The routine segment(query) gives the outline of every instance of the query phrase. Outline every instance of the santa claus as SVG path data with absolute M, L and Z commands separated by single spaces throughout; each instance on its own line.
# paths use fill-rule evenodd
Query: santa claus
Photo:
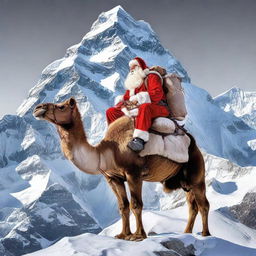
M 134 151 L 138 152 L 144 149 L 144 144 L 148 141 L 149 137 L 148 131 L 151 126 L 153 119 L 157 117 L 168 117 L 169 112 L 165 103 L 166 99 L 163 89 L 161 76 L 156 73 L 151 73 L 148 68 L 144 60 L 138 57 L 137 57 L 129 62 L 130 72 L 129 72 L 125 81 L 125 88 L 127 89 L 124 95 L 117 96 L 115 100 L 115 106 L 110 108 L 106 111 L 106 115 L 108 123 L 109 124 L 124 115 L 135 117 L 135 129 L 133 135 L 133 139 L 128 143 L 128 147 Z M 137 105 L 137 108 L 130 110 L 127 109 L 124 102 L 129 101 Z M 147 81 L 144 80 L 147 76 Z

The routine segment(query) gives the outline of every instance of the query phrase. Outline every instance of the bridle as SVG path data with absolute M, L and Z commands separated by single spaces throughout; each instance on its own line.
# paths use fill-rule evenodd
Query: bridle
M 56 106 L 57 105 L 53 104 L 52 112 L 54 119 L 54 123 L 57 124 L 58 124 L 57 119 L 55 113 Z
M 59 123 L 56 116 L 55 111 L 57 109 L 56 104 L 52 104 L 52 107 L 51 112 L 53 116 L 53 119 L 46 115 L 47 117 L 57 125 L 62 125 L 64 124 Z M 74 108 L 75 107 L 70 107 L 71 110 L 70 115 L 71 116 L 72 116 Z

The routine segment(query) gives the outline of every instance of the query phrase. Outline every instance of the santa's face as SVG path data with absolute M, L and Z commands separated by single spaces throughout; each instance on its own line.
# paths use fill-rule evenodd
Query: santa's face
M 141 86 L 144 80 L 145 76 L 145 74 L 141 67 L 137 66 L 135 66 L 128 74 L 124 83 L 125 84 L 125 88 L 129 90 L 133 90 Z

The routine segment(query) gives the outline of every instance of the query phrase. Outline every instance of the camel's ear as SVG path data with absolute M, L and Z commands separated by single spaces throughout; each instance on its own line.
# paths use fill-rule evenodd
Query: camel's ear
M 76 106 L 76 102 L 75 98 L 71 97 L 68 102 L 70 107 L 73 108 Z

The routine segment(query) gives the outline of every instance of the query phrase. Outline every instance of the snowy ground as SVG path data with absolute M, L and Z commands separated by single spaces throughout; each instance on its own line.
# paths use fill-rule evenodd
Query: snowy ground
M 119 255 L 126 256 L 172 255 L 188 255 L 217 256 L 256 256 L 256 231 L 241 224 L 228 219 L 216 211 L 210 212 L 210 226 L 212 237 L 203 237 L 200 235 L 201 225 L 201 220 L 198 215 L 193 234 L 183 234 L 182 231 L 186 224 L 186 219 L 181 217 L 185 215 L 186 207 L 181 207 L 170 211 L 162 211 L 158 212 L 144 211 L 143 218 L 146 231 L 150 236 L 142 242 L 134 242 L 115 239 L 113 236 L 121 231 L 121 220 L 104 230 L 98 235 L 86 233 L 75 237 L 68 237 L 64 238 L 55 244 L 43 250 L 27 255 L 34 256 L 69 256 L 73 255 L 86 256 L 100 256 L 102 255 L 115 256 Z M 132 215 L 131 220 L 132 228 L 134 231 L 135 221 Z
M 97 195 L 102 194 L 103 190 L 107 194 L 106 187 L 104 182 L 100 182 L 96 188 L 86 192 L 86 197 L 93 206 L 90 210 L 94 215 L 101 214 L 101 222 L 106 224 L 104 230 L 98 235 L 86 233 L 78 236 L 64 238 L 48 248 L 29 254 L 37 256 L 77 255 L 81 256 L 86 255 L 90 256 L 93 255 L 155 255 L 154 252 L 162 252 L 158 255 L 178 255 L 169 250 L 174 249 L 181 255 L 235 255 L 239 256 L 248 255 L 256 255 L 256 231 L 225 215 L 223 208 L 235 205 L 240 203 L 247 192 L 251 192 L 255 191 L 255 185 L 252 181 L 255 176 L 255 167 L 240 167 L 233 164 L 225 159 L 205 154 L 206 169 L 207 195 L 211 205 L 211 211 L 209 217 L 209 226 L 212 237 L 205 238 L 200 236 L 201 226 L 201 218 L 198 214 L 193 235 L 183 234 L 187 220 L 187 204 L 183 205 L 185 193 L 181 190 L 168 194 L 162 194 L 161 184 L 153 183 L 145 183 L 143 187 L 143 197 L 146 208 L 143 213 L 143 221 L 146 231 L 149 236 L 144 242 L 133 242 L 114 239 L 115 235 L 121 232 L 121 220 L 108 227 L 106 218 L 113 217 L 117 209 L 115 202 L 116 200 L 111 191 L 108 199 L 101 200 Z M 26 179 L 30 184 L 30 191 L 36 195 L 34 188 L 38 187 L 37 180 L 33 182 L 36 177 L 44 177 L 49 180 L 49 174 L 47 169 L 41 168 L 41 171 L 36 175 L 30 176 L 26 171 Z M 45 164 L 50 165 L 55 174 L 54 181 L 58 172 L 55 168 L 67 164 L 65 160 L 60 159 L 53 161 L 40 161 Z M 20 164 L 18 169 L 19 173 L 23 173 L 24 167 L 28 168 L 30 161 Z M 18 200 L 26 199 L 21 192 L 12 193 Z M 131 222 L 132 230 L 135 231 L 135 222 L 133 216 L 131 216 Z M 64 170 L 58 177 L 62 177 L 66 181 Z M 39 163 L 39 158 L 33 157 L 35 163 Z M 157 198 L 158 204 L 156 203 L 154 198 Z M 168 254 L 163 254 L 163 252 L 168 252 Z M 82 172 L 76 172 L 78 175 Z M 178 204 L 183 206 L 177 207 Z

